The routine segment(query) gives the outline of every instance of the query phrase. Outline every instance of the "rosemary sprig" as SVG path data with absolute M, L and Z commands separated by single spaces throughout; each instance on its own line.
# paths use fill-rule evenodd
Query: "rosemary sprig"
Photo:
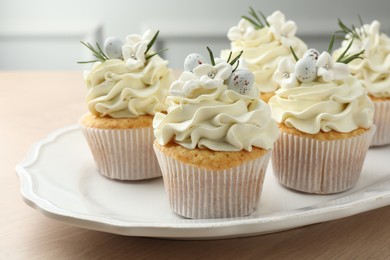
M 100 54 L 103 56 L 104 56 L 104 57 L 107 61 L 109 58 L 102 50 L 98 43 L 96 43 L 98 49 Z
M 335 34 L 332 34 L 332 37 L 328 47 L 328 51 L 326 52 L 331 53 L 332 51 L 335 39 Z
M 270 26 L 270 25 L 267 20 L 267 19 L 264 14 L 260 11 L 258 11 L 262 17 L 265 23 L 269 28 Z
M 336 62 L 344 63 L 347 64 L 354 60 L 355 59 L 362 59 L 364 58 L 360 56 L 364 54 L 365 50 L 363 50 L 357 53 L 352 55 L 348 54 L 348 52 L 350 48 L 351 47 L 354 40 L 354 38 L 353 37 L 351 41 L 349 44 L 342 54 L 339 56 Z
M 299 60 L 293 48 L 290 46 L 290 49 L 293 56 L 296 62 L 297 61 Z
M 159 33 L 159 29 L 154 36 L 147 46 L 147 48 L 145 52 L 144 51 L 145 56 L 146 54 L 152 47 L 156 41 Z
M 237 62 L 236 66 L 235 67 L 232 71 L 234 72 L 238 67 L 240 62 L 239 59 L 243 53 L 243 51 L 239 51 L 241 52 L 232 60 L 231 61 L 232 53 L 234 52 L 230 51 L 227 61 L 227 63 L 228 63 L 232 66 Z
M 249 7 L 249 15 L 251 16 L 247 16 L 243 15 L 242 18 L 246 20 L 252 24 L 257 30 L 264 28 L 266 26 L 264 25 L 269 26 L 269 24 L 266 19 L 266 18 L 262 12 L 258 11 L 258 12 L 263 20 L 263 21 L 261 20 L 259 16 L 252 7 Z
M 148 55 L 145 56 L 146 61 L 147 60 L 151 58 L 156 55 L 160 54 L 161 52 L 166 51 L 169 49 L 167 48 L 160 50 L 152 54 Z
M 227 63 L 229 63 L 232 55 L 232 51 L 230 51 L 227 61 Z
M 249 7 L 249 13 L 258 23 L 259 25 L 260 23 L 261 27 L 264 27 L 264 25 L 261 21 L 256 13 L 252 7 Z
M 355 59 L 362 59 L 364 58 L 359 55 L 363 55 L 365 51 L 366 50 L 364 50 L 360 51 L 360 52 L 353 55 L 348 56 L 344 57 L 344 59 L 340 62 L 347 64 L 354 60 Z
M 347 47 L 342 54 L 338 57 L 337 62 L 341 62 L 342 59 L 346 56 L 348 51 L 352 45 L 352 44 L 354 40 L 354 38 L 352 38 L 352 39 Z
M 258 30 L 263 28 L 264 26 L 260 24 L 258 24 L 258 23 L 247 16 L 243 15 L 244 16 L 240 16 L 244 19 L 245 19 L 252 24 L 255 28 L 256 29 Z
M 215 66 L 216 62 L 215 64 L 215 61 L 213 53 L 209 47 L 207 45 L 206 49 L 207 48 L 210 58 L 210 59 L 212 66 Z
M 230 61 L 230 60 L 232 56 L 232 51 L 230 51 L 227 61 L 227 63 L 229 63 L 232 67 L 237 61 L 237 64 L 233 70 L 232 69 L 233 73 L 238 67 L 239 65 L 239 59 L 243 53 L 243 51 L 240 51 L 240 52 L 234 59 Z M 206 48 L 207 48 L 209 55 L 212 66 L 214 66 L 216 65 L 214 55 L 211 49 L 207 46 Z
M 96 43 L 97 49 L 93 47 L 90 43 L 88 43 L 81 41 L 81 45 L 82 44 L 86 47 L 92 52 L 93 56 L 97 58 L 96 60 L 86 61 L 77 62 L 77 63 L 82 64 L 89 63 L 93 63 L 98 61 L 103 62 L 109 59 L 105 53 L 104 55 L 104 53 L 100 47 L 98 43 Z
M 90 61 L 84 61 L 76 62 L 79 64 L 84 64 L 97 62 L 100 60 L 92 60 Z
M 367 37 L 367 34 L 364 28 L 364 24 L 362 19 L 360 15 L 358 15 L 359 22 L 361 26 L 363 32 L 366 37 Z
M 350 34 L 354 37 L 353 38 L 361 39 L 360 38 L 358 31 L 357 31 L 355 26 L 353 24 L 349 29 L 339 18 L 338 21 L 338 25 L 340 26 L 341 32 L 345 33 L 346 34 Z
M 236 63 L 237 62 L 243 53 L 243 51 L 240 51 L 240 52 L 229 64 L 233 66 L 235 62 Z
M 240 61 L 238 60 L 237 59 L 237 63 L 235 67 L 232 71 L 233 72 L 235 72 L 237 69 L 239 65 Z
M 154 56 L 159 54 L 164 51 L 169 50 L 167 49 L 163 49 L 156 52 L 150 55 L 146 55 L 147 53 L 152 47 L 155 43 L 159 34 L 159 29 L 153 37 L 152 40 L 148 43 L 146 51 L 144 52 L 145 56 L 145 60 L 147 60 L 153 57 Z

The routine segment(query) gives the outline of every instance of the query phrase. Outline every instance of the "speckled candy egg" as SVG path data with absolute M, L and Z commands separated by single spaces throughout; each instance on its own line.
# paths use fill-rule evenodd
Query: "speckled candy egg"
M 203 64 L 205 59 L 204 58 L 202 55 L 196 53 L 192 53 L 187 56 L 184 62 L 184 68 L 187 72 L 188 71 L 192 72 L 194 68 L 195 68 L 200 65 Z
M 244 95 L 248 93 L 251 89 L 254 83 L 254 77 L 253 73 L 246 69 L 236 69 L 227 80 L 227 83 L 228 89 L 233 90 L 239 93 Z
M 310 49 L 308 50 L 304 53 L 303 58 L 310 58 L 314 60 L 318 60 L 318 58 L 320 54 L 318 50 L 314 49 Z
M 314 59 L 308 58 L 303 58 L 299 60 L 298 61 L 295 66 L 295 74 L 298 80 L 303 83 L 310 82 L 314 81 L 316 79 L 317 75 L 316 61 Z
M 106 39 L 104 43 L 104 51 L 107 56 L 111 59 L 123 59 L 122 52 L 122 46 L 123 44 L 121 40 L 115 37 L 110 37 Z

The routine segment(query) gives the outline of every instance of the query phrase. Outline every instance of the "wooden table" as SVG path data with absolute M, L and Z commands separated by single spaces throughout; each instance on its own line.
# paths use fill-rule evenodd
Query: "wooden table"
M 87 111 L 84 99 L 86 92 L 82 77 L 82 72 L 0 72 L 0 177 L 0 208 L 0 259 L 118 259 L 122 258 L 133 259 L 160 259 L 211 258 L 215 259 L 246 258 L 252 259 L 261 256 L 265 259 L 275 258 L 306 259 L 390 259 L 390 206 L 346 218 L 272 234 L 246 238 L 206 241 L 180 241 L 122 236 L 78 228 L 50 219 L 25 204 L 21 198 L 19 181 L 14 169 L 16 164 L 22 160 L 30 146 L 36 141 L 44 137 L 50 132 L 58 128 L 77 123 L 78 118 Z

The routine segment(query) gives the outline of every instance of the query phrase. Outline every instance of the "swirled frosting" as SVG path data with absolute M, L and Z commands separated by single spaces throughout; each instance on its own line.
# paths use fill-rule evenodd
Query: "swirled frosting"
M 86 74 L 85 79 L 88 90 L 87 99 L 89 109 L 91 113 L 100 116 L 109 116 L 113 118 L 134 118 L 140 115 L 153 115 L 157 112 L 165 111 L 167 107 L 165 101 L 171 81 L 171 73 L 167 66 L 167 62 L 156 55 L 149 59 L 144 66 L 135 69 L 128 66 L 125 61 L 118 59 L 111 59 L 102 63 L 96 62 L 91 71 Z
M 153 120 L 154 133 L 159 144 L 164 145 L 172 141 L 189 149 L 200 148 L 208 148 L 215 151 L 238 151 L 244 149 L 251 152 L 253 146 L 265 149 L 271 149 L 279 134 L 276 123 L 271 117 L 271 112 L 269 108 L 264 102 L 257 98 L 258 93 L 256 88 L 247 95 L 242 95 L 232 90 L 226 89 L 229 87 L 223 83 L 231 73 L 231 65 L 225 62 L 212 66 L 208 64 L 203 64 L 197 67 L 191 72 L 187 71 L 183 72 L 179 79 L 172 84 L 167 101 L 169 105 L 168 114 L 157 113 Z M 214 78 L 209 78 L 211 71 Z
M 307 49 L 306 44 L 301 40 L 295 36 L 297 28 L 293 21 L 285 21 L 285 15 L 279 11 L 277 11 L 267 18 L 269 25 L 259 29 L 255 29 L 251 23 L 244 19 L 241 19 L 238 25 L 231 28 L 228 33 L 228 37 L 231 42 L 231 49 L 234 58 L 242 49 L 244 52 L 240 59 L 242 67 L 247 68 L 252 71 L 255 77 L 255 83 L 258 89 L 262 92 L 273 92 L 280 87 L 278 83 L 274 82 L 272 78 L 280 60 L 283 57 L 291 56 L 290 45 L 300 58 Z M 229 50 L 224 50 L 220 55 L 225 58 L 229 55 Z
M 333 130 L 340 132 L 350 132 L 358 128 L 368 128 L 372 125 L 374 109 L 373 104 L 367 94 L 367 90 L 363 88 L 359 80 L 351 76 L 343 80 L 335 80 L 331 82 L 317 81 L 306 83 L 301 83 L 300 86 L 287 89 L 280 89 L 276 91 L 276 95 L 270 99 L 269 104 L 271 107 L 273 118 L 278 122 L 306 133 L 315 134 L 321 131 L 326 132 Z
M 382 98 L 386 98 L 390 97 L 390 38 L 383 33 L 380 33 L 380 23 L 374 20 L 371 24 L 367 24 L 362 27 L 356 29 L 356 32 L 359 36 L 359 38 L 355 38 L 353 43 L 348 53 L 356 53 L 364 49 L 363 59 L 357 59 L 348 64 L 352 74 L 362 82 L 363 86 L 367 88 L 369 94 L 376 97 Z M 351 35 L 347 35 L 345 40 L 342 43 L 342 47 L 334 52 L 333 57 L 336 58 L 346 49 L 351 40 Z

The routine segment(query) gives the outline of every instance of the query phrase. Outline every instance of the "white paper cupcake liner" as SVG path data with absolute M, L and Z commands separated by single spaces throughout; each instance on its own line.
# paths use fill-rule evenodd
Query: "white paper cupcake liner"
M 157 159 L 152 148 L 154 140 L 153 129 L 149 128 L 117 129 L 102 129 L 86 127 L 82 125 L 82 131 L 87 141 L 95 161 L 97 171 L 108 178 L 122 180 L 139 180 L 160 177 L 161 173 Z
M 272 161 L 273 171 L 276 177 L 281 184 L 292 189 L 308 193 L 323 194 L 330 194 L 345 191 L 353 187 L 356 183 L 360 175 L 363 164 L 370 142 L 375 131 L 375 126 L 372 126 L 370 130 L 363 134 L 351 138 L 323 141 L 305 137 L 298 136 L 282 132 L 278 140 L 275 144 L 272 156 Z
M 371 143 L 371 146 L 378 146 L 390 144 L 390 101 L 374 101 L 375 110 L 374 117 L 374 123 L 376 126 L 376 133 L 375 133 Z
M 171 209 L 178 214 L 185 217 L 196 219 L 241 217 L 251 214 L 256 208 L 260 199 L 263 183 L 271 152 L 269 151 L 263 156 L 254 160 L 248 161 L 238 167 L 222 170 L 209 170 L 196 167 L 179 161 L 167 156 L 162 152 L 158 148 L 154 147 L 162 171 L 165 189 L 168 195 Z

